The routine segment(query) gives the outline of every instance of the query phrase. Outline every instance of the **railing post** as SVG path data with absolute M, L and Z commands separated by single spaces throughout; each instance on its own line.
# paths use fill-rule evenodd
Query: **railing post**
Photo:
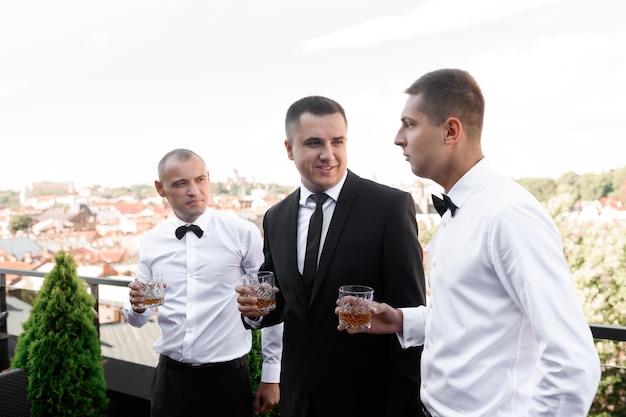
M 0 371 L 6 370 L 9 366 L 9 356 L 8 339 L 9 339 L 7 323 L 6 319 L 8 314 L 7 310 L 6 289 L 6 275 L 4 272 L 0 272 L 0 313 L 5 316 L 0 319 Z
M 99 285 L 95 283 L 90 283 L 87 285 L 89 285 L 91 292 L 95 299 L 95 303 L 94 307 L 95 313 L 94 323 L 96 327 L 99 336 L 100 335 L 99 316 Z

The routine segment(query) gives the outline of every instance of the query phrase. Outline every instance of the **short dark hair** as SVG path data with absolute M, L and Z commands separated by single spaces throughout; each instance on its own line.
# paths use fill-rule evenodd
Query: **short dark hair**
M 329 98 L 321 96 L 309 96 L 300 99 L 293 103 L 288 109 L 286 114 L 285 129 L 288 140 L 292 139 L 292 134 L 293 130 L 299 127 L 301 115 L 308 112 L 317 116 L 332 115 L 330 114 L 340 113 L 347 125 L 347 121 L 344 109 L 339 103 Z
M 441 69 L 424 74 L 404 91 L 411 95 L 421 95 L 418 110 L 426 115 L 430 125 L 439 126 L 449 117 L 456 117 L 461 121 L 470 138 L 480 137 L 483 125 L 485 102 L 480 88 L 477 82 L 467 71 L 459 69 Z

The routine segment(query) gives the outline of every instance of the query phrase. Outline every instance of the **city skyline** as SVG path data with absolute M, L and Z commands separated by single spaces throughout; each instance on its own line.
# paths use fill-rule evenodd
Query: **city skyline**
M 348 167 L 359 175 L 392 185 L 416 181 L 399 147 L 392 145 L 405 97 L 403 90 L 423 73 L 442 67 L 467 68 L 481 85 L 487 104 L 482 148 L 498 170 L 514 178 L 555 177 L 565 172 L 598 173 L 623 166 L 622 122 L 626 121 L 620 100 L 626 95 L 626 29 L 619 18 L 620 0 L 590 3 L 579 0 L 511 1 L 479 0 L 470 4 L 461 0 L 368 2 L 361 0 L 322 0 L 312 3 L 296 3 L 285 0 L 235 2 L 159 1 L 49 2 L 32 1 L 0 3 L 0 189 L 20 190 L 33 182 L 73 182 L 78 187 L 93 185 L 114 187 L 153 183 L 159 158 L 174 147 L 188 147 L 204 157 L 213 181 L 223 181 L 237 173 L 248 180 L 291 186 L 299 185 L 299 177 L 284 148 L 284 114 L 290 103 L 305 95 L 320 94 L 336 99 L 344 106 L 348 119 Z

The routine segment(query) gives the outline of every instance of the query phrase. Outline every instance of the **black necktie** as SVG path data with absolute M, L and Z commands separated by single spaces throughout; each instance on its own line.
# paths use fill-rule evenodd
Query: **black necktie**
M 180 240 L 189 231 L 193 231 L 191 232 L 195 233 L 198 238 L 202 237 L 203 233 L 202 229 L 198 226 L 194 224 L 190 224 L 192 225 L 184 225 L 177 228 L 175 232 L 176 237 Z
M 441 217 L 449 208 L 451 212 L 451 216 L 454 216 L 455 212 L 458 207 L 454 205 L 454 204 L 448 196 L 442 193 L 443 199 L 440 198 L 432 194 L 432 198 L 435 208 Z
M 317 269 L 317 265 L 322 227 L 323 214 L 322 209 L 323 204 L 329 196 L 324 193 L 316 193 L 311 196 L 316 204 L 315 210 L 310 219 L 309 227 L 308 231 L 305 257 L 303 273 L 303 277 L 306 291 L 310 298 Z

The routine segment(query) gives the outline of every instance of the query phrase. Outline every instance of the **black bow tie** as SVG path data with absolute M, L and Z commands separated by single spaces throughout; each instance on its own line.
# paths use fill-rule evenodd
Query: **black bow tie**
M 180 240 L 189 231 L 191 231 L 195 233 L 198 238 L 202 237 L 203 233 L 202 229 L 198 226 L 194 224 L 190 224 L 192 225 L 184 225 L 177 228 L 175 232 L 176 237 Z
M 454 204 L 448 196 L 442 193 L 443 199 L 440 198 L 432 194 L 432 198 L 435 208 L 441 217 L 446 212 L 449 208 L 453 217 L 457 208 Z

